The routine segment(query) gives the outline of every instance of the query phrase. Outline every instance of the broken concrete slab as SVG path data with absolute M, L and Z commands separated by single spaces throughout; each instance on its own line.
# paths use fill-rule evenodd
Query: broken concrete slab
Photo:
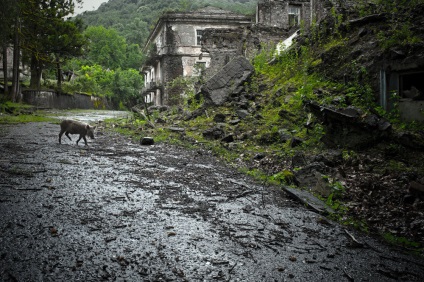
M 333 209 L 328 206 L 321 200 L 314 196 L 310 193 L 307 191 L 293 188 L 289 187 L 283 186 L 283 190 L 287 192 L 291 197 L 307 206 L 309 208 L 318 213 L 323 215 L 327 215 L 335 212 Z
M 174 132 L 180 133 L 184 133 L 185 132 L 185 128 L 178 127 L 174 127 L 172 126 L 167 128 L 169 129 L 167 130 Z
M 242 56 L 236 58 L 231 61 L 221 69 L 221 71 L 214 75 L 207 83 L 202 86 L 200 91 L 205 99 L 205 104 L 218 106 L 221 105 L 227 101 L 231 94 L 235 94 L 240 93 L 243 88 L 244 82 L 246 82 L 253 73 L 254 69 L 249 60 Z
M 322 106 L 315 102 L 311 101 L 305 104 L 318 120 L 320 120 L 325 129 L 325 134 L 322 140 L 328 147 L 338 147 L 341 145 L 348 148 L 358 148 L 371 146 L 385 138 L 390 136 L 392 127 L 388 121 L 374 114 L 363 114 L 360 110 L 352 108 L 344 109 L 338 109 L 328 106 Z

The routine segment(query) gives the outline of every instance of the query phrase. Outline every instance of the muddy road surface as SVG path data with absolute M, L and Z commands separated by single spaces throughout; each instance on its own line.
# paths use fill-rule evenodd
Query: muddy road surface
M 424 275 L 424 260 L 342 227 L 288 198 L 281 190 L 258 183 L 220 162 L 203 149 L 189 150 L 163 144 L 142 146 L 122 136 L 99 129 L 94 140 L 89 140 L 89 146 L 74 144 L 78 136 L 72 135 L 73 141 L 63 138 L 62 145 L 58 143 L 59 124 L 49 123 L 30 123 L 14 125 L 0 125 L 0 281 L 397 281 L 420 281 Z

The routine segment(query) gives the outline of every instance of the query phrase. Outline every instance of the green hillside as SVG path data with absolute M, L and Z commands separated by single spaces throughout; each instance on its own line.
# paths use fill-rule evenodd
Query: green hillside
M 149 34 L 149 32 L 161 14 L 166 11 L 189 11 L 198 9 L 207 6 L 212 6 L 243 14 L 253 14 L 258 0 L 226 0 L 222 1 L 212 0 L 197 0 L 193 1 L 183 0 L 109 0 L 109 2 L 102 4 L 97 11 L 87 11 L 76 17 L 83 20 L 87 26 L 103 26 L 107 28 L 113 28 L 117 30 L 121 36 L 125 37 L 128 44 L 134 44 L 143 45 Z

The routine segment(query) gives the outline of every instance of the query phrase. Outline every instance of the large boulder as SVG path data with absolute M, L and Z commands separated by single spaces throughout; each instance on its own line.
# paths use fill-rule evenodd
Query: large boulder
M 243 88 L 244 84 L 250 77 L 253 73 L 254 69 L 250 62 L 244 57 L 241 56 L 234 59 L 227 64 L 223 68 L 201 87 L 201 93 L 205 99 L 205 103 L 208 105 L 213 105 L 217 106 L 221 105 L 227 101 L 232 94 L 236 94 L 241 92 Z

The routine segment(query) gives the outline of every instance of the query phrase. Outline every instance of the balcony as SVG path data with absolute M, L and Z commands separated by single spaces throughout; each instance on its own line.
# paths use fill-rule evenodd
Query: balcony
M 160 89 L 160 87 L 161 87 L 159 83 L 155 82 L 146 82 L 145 87 L 143 87 L 141 91 L 142 95 L 144 95 L 150 92 L 152 92 L 158 89 Z

